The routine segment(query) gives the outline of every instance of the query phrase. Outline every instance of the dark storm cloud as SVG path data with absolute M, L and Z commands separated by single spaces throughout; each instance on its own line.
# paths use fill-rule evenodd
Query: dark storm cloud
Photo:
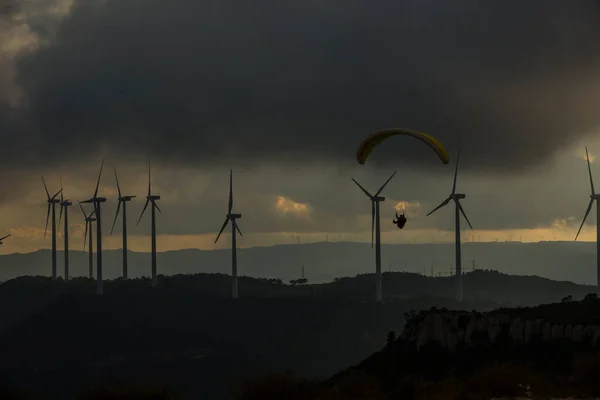
M 423 130 L 439 137 L 452 153 L 459 136 L 472 162 L 467 168 L 508 172 L 543 163 L 557 150 L 588 133 L 600 123 L 596 108 L 600 101 L 597 44 L 600 39 L 600 8 L 597 1 L 391 1 L 374 4 L 366 1 L 253 1 L 201 1 L 189 0 L 149 1 L 78 1 L 49 45 L 19 60 L 16 79 L 25 97 L 20 109 L 7 113 L 17 117 L 10 132 L 18 132 L 11 146 L 3 146 L 3 153 L 15 154 L 15 148 L 37 160 L 82 158 L 97 150 L 96 144 L 108 145 L 113 152 L 147 155 L 187 164 L 210 164 L 233 161 L 247 166 L 267 161 L 341 161 L 352 163 L 359 140 L 375 129 L 399 125 Z M 377 151 L 378 163 L 399 159 L 431 161 L 427 148 L 407 140 Z

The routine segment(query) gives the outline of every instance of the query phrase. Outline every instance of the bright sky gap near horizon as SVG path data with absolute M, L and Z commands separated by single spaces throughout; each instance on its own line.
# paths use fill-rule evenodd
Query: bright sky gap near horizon
M 450 193 L 457 142 L 462 143 L 458 190 L 468 196 L 462 203 L 475 230 L 463 229 L 463 241 L 485 241 L 573 241 L 591 193 L 583 146 L 590 148 L 591 162 L 600 151 L 600 54 L 596 51 L 600 35 L 600 6 L 594 1 L 567 2 L 554 0 L 535 5 L 511 0 L 485 2 L 389 1 L 374 7 L 366 1 L 301 2 L 283 1 L 267 8 L 239 1 L 209 2 L 178 0 L 148 4 L 140 0 L 120 1 L 13 0 L 0 8 L 0 232 L 13 234 L 0 248 L 0 255 L 51 247 L 50 237 L 43 238 L 47 203 L 40 176 L 44 175 L 50 192 L 56 192 L 62 176 L 65 197 L 75 201 L 88 198 L 93 191 L 101 158 L 107 158 L 99 193 L 108 198 L 102 214 L 104 227 L 111 226 L 118 200 L 112 167 L 117 166 L 122 191 L 139 197 L 130 203 L 129 248 L 135 251 L 150 251 L 149 220 L 135 226 L 147 189 L 147 160 L 152 158 L 152 190 L 161 196 L 162 213 L 157 216 L 158 250 L 230 248 L 230 234 L 213 244 L 227 209 L 228 171 L 232 167 L 236 208 L 243 216 L 244 237 L 238 240 L 239 248 L 285 243 L 349 240 L 371 242 L 370 203 L 349 178 L 353 177 L 368 190 L 376 190 L 395 169 L 399 171 L 383 193 L 387 200 L 381 204 L 382 243 L 454 242 L 454 214 L 449 208 L 424 217 Z M 442 165 L 429 148 L 409 137 L 392 138 L 374 151 L 366 165 L 357 165 L 354 154 L 361 140 L 371 132 L 388 127 L 407 127 L 437 136 L 450 152 L 450 165 Z M 82 250 L 84 222 L 79 209 L 70 209 L 71 250 Z M 587 220 L 578 241 L 596 241 L 595 209 Z M 105 230 L 104 249 L 121 248 L 119 222 L 112 237 Z M 401 232 L 392 223 L 395 209 L 406 210 L 408 222 Z M 600 169 L 592 163 L 596 186 L 600 186 Z

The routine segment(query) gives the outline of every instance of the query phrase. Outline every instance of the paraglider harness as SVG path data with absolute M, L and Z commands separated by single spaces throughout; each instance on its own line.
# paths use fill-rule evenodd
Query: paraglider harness
M 399 217 L 396 211 L 396 219 L 392 221 L 394 222 L 393 223 L 397 225 L 399 229 L 403 229 L 404 225 L 405 225 L 407 220 L 403 212 Z

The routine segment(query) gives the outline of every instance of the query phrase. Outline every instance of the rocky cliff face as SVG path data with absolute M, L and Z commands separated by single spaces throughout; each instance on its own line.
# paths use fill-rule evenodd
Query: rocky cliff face
M 402 340 L 414 342 L 418 349 L 430 342 L 435 342 L 452 351 L 460 345 L 472 346 L 483 344 L 493 344 L 500 340 L 509 339 L 516 343 L 528 343 L 534 340 L 540 340 L 545 342 L 560 341 L 585 342 L 595 346 L 600 338 L 600 325 L 571 324 L 541 319 L 525 319 L 521 317 L 498 313 L 488 313 L 445 311 L 433 310 L 416 316 L 408 320 L 401 335 Z

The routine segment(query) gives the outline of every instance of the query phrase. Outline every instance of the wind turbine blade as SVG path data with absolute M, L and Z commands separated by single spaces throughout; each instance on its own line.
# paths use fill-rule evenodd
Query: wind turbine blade
M 376 198 L 382 191 L 385 187 L 391 180 L 397 172 L 396 170 L 381 187 L 375 195 Z
M 154 206 L 155 206 L 158 211 L 162 213 L 162 212 L 157 203 L 153 201 L 154 202 L 152 202 Z
M 46 184 L 44 179 L 43 176 L 41 177 L 43 182 L 44 186 L 47 196 L 48 200 L 49 199 L 51 198 Z
M 438 206 L 426 215 L 428 216 L 430 215 L 442 207 L 448 204 L 452 198 L 453 197 L 449 197 L 445 200 Z
M 232 184 L 232 170 L 230 170 L 230 175 L 229 200 L 228 213 L 231 213 L 232 208 L 233 204 Z
M 111 230 L 111 234 L 112 236 L 112 232 L 113 233 L 117 218 L 119 214 L 121 204 L 121 200 L 118 201 L 118 206 L 116 212 L 116 213 Z
M 368 197 L 372 198 L 373 196 L 365 189 L 353 178 L 351 178 L 352 180 Z
M 64 208 L 62 204 L 60 204 L 59 222 L 57 229 L 57 231 L 60 231 L 61 221 L 63 212 L 63 208 Z
M 99 185 L 103 168 L 104 163 L 104 159 L 103 157 L 101 164 L 101 166 L 97 182 L 97 184 L 94 195 L 94 198 L 96 198 L 98 193 L 99 187 Z
M 60 229 L 63 211 L 64 206 L 63 208 L 64 199 L 63 192 L 62 177 L 59 177 L 60 185 L 60 204 L 59 223 L 57 228 L 58 232 Z
M 114 167 L 114 170 L 116 181 L 118 191 L 118 195 L 120 199 L 122 197 L 120 189 L 120 187 L 118 179 L 116 167 Z
M 0 241 L 1 241 L 11 236 L 11 234 L 5 236 L 1 238 L 0 237 Z
M 152 195 L 151 194 L 151 168 L 150 159 L 149 161 L 149 171 L 148 188 L 148 196 Z
M 142 212 L 137 223 L 138 226 L 141 220 L 148 205 L 150 201 L 148 198 L 147 200 L 144 207 Z
M 45 231 L 44 236 L 45 239 L 46 237 L 47 229 L 49 221 L 50 212 L 51 208 L 51 204 L 49 202 L 48 204 L 47 215 Z
M 227 225 L 229 221 L 229 218 L 227 217 L 221 229 L 218 234 L 217 239 L 216 237 L 215 243 L 217 243 L 217 242 L 220 237 L 220 236 Z
M 54 200 L 58 195 L 62 193 L 62 189 L 61 189 L 53 196 L 52 196 L 51 200 Z
M 589 175 L 591 188 L 591 194 L 594 195 L 595 193 L 594 185 L 593 182 L 591 169 L 588 152 L 587 147 L 587 146 L 585 147 L 586 153 L 586 157 L 588 168 Z
M 473 228 L 462 206 L 459 201 L 457 201 L 457 205 L 458 205 L 460 211 L 464 217 L 471 229 L 473 230 Z
M 81 210 L 83 214 L 85 219 L 87 220 L 88 217 L 83 208 L 80 201 L 79 203 L 78 201 Z
M 241 236 L 243 237 L 243 235 L 236 222 L 235 221 L 233 222 L 235 227 L 237 231 L 240 235 Z
M 460 152 L 460 145 L 458 146 L 457 159 L 455 169 L 454 179 L 453 184 L 452 194 L 455 194 L 457 180 L 457 176 L 459 164 Z
M 372 200 L 372 249 L 373 247 L 374 237 L 374 233 L 375 215 L 375 202 L 376 201 Z
M 586 219 L 590 212 L 593 205 L 594 199 L 591 199 L 585 214 L 583 218 L 582 222 L 575 238 L 575 242 L 576 241 L 581 231 Z
M 90 223 L 87 219 L 86 221 L 84 237 L 84 243 L 83 250 L 85 250 L 86 244 L 88 233 L 88 228 Z

